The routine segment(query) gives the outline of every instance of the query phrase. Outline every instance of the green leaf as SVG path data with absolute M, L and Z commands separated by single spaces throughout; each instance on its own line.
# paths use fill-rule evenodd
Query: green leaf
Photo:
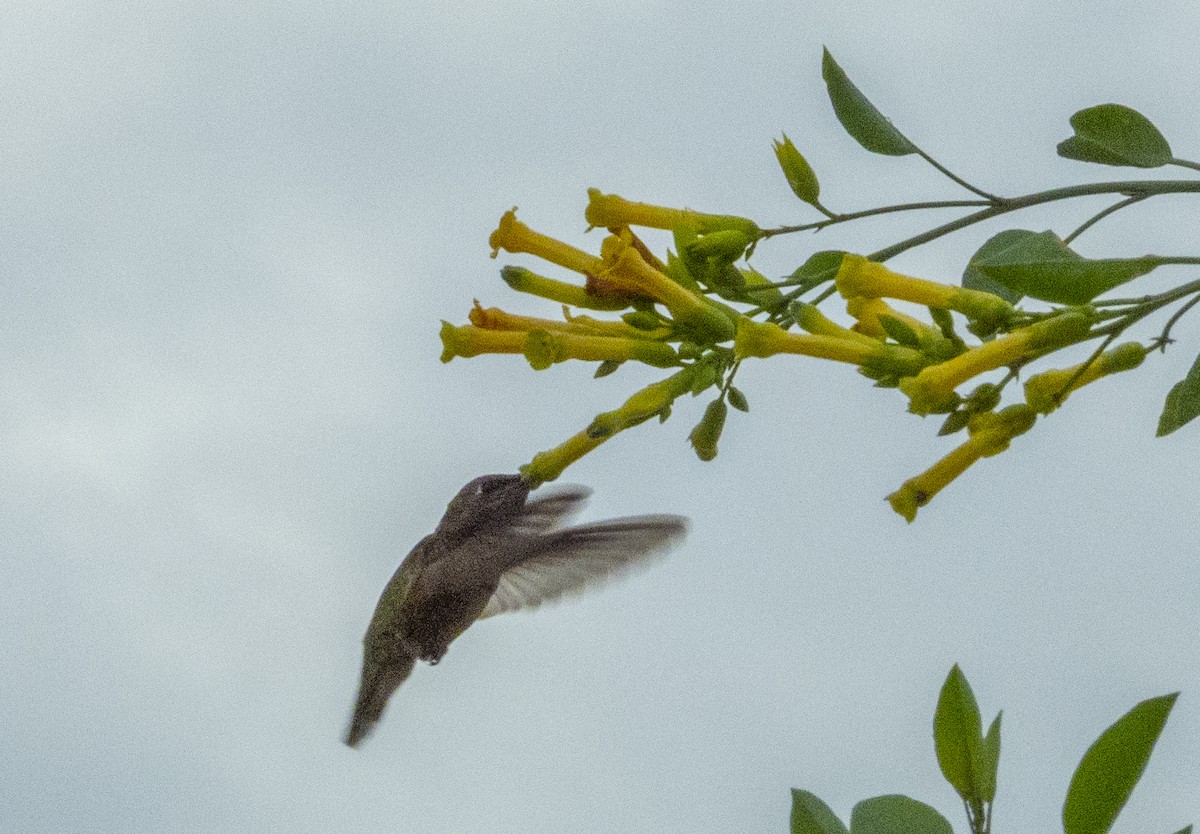
M 1141 702 L 1101 734 L 1084 755 L 1070 783 L 1063 809 L 1064 834 L 1104 834 L 1108 832 L 1142 774 L 1178 694 L 1174 693 Z
M 1200 356 L 1198 356 L 1186 377 L 1175 385 L 1168 394 L 1159 420 L 1156 436 L 1161 437 L 1169 434 L 1185 425 L 1200 414 Z
M 792 806 L 790 826 L 790 834 L 848 834 L 848 829 L 824 802 L 808 791 L 792 789 Z
M 1060 156 L 1071 159 L 1108 165 L 1147 168 L 1159 167 L 1171 163 L 1173 156 L 1169 144 L 1156 127 L 1144 116 L 1131 108 L 1117 104 L 1104 104 L 1078 111 L 1069 120 L 1076 134 L 1058 144 L 1057 151 Z
M 1151 271 L 1162 263 L 1161 259 L 1153 256 L 1125 259 L 1087 259 L 1072 250 L 1052 231 L 1037 233 L 1025 230 L 1010 230 L 1004 245 L 980 258 L 978 252 L 973 260 L 974 268 L 1009 289 L 1044 301 L 1063 304 L 1085 304 L 1105 292 Z
M 982 801 L 989 803 L 994 800 L 997 786 L 998 767 L 1001 749 L 1001 728 L 1002 712 L 999 712 L 991 725 L 982 743 L 981 756 L 980 788 Z
M 792 190 L 800 200 L 814 206 L 819 206 L 819 183 L 815 173 L 804 157 L 784 132 L 782 143 L 776 139 L 773 143 L 775 153 L 780 166 Z
M 850 80 L 826 48 L 823 52 L 822 72 L 835 113 L 846 131 L 868 151 L 885 155 L 900 156 L 916 153 L 918 149 L 885 117 L 871 103 Z
M 1192 834 L 1193 826 L 1189 824 L 1184 828 L 1175 833 L 1177 834 Z
M 1012 304 L 1016 304 L 1022 297 L 1022 293 L 1011 290 L 982 273 L 977 267 L 977 263 L 994 256 L 1002 256 L 1009 247 L 1020 244 L 1028 234 L 1033 234 L 1025 230 L 1015 229 L 1002 231 L 985 242 L 971 258 L 963 274 L 961 282 L 963 287 L 991 293 L 1000 297 Z
M 980 780 L 983 741 L 981 717 L 976 700 L 964 675 L 956 664 L 951 670 L 941 690 L 934 718 L 934 735 L 937 758 L 943 775 L 965 801 L 983 801 Z
M 864 800 L 856 805 L 851 813 L 850 834 L 953 834 L 951 825 L 940 813 L 930 806 L 902 795 L 885 795 Z
M 749 408 L 747 400 L 743 392 L 739 389 L 733 386 L 729 386 L 727 390 L 728 403 L 734 408 L 743 412 L 748 412 Z
M 600 363 L 595 372 L 594 378 L 602 378 L 615 372 L 621 365 L 623 361 L 615 360 L 605 360 Z

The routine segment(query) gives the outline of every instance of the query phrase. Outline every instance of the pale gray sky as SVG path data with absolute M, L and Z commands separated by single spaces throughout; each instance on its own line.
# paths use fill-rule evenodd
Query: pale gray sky
M 869 156 L 839 129 L 819 78 L 821 45 L 912 139 L 966 177 L 1003 194 L 1138 174 L 1057 159 L 1071 112 L 1107 100 L 1134 106 L 1156 121 L 1181 156 L 1197 158 L 1195 4 L 1058 3 L 658 4 L 555 4 L 8 3 L 0 17 L 0 427 L 0 715 L 0 829 L 25 832 L 482 831 L 496 832 L 785 831 L 791 786 L 813 790 L 843 816 L 863 797 L 900 791 L 937 806 L 962 831 L 961 807 L 936 770 L 929 727 L 937 690 L 953 662 L 962 663 L 987 716 L 1006 710 L 996 831 L 1054 831 L 1072 767 L 1097 734 L 1142 697 L 1185 690 L 1118 831 L 1170 832 L 1198 818 L 1200 758 L 1195 473 L 1200 428 L 1153 440 L 1160 401 L 1200 349 L 1200 317 L 1184 321 L 1176 348 L 1127 377 L 1091 389 L 949 489 L 907 526 L 882 498 L 951 447 L 894 392 L 876 390 L 850 370 L 790 357 L 745 365 L 738 378 L 753 411 L 731 415 L 717 460 L 700 464 L 685 441 L 707 398 L 678 405 L 675 418 L 625 433 L 566 474 L 596 489 L 586 519 L 650 511 L 691 515 L 690 541 L 656 569 L 570 605 L 488 621 L 469 631 L 437 669 L 419 668 L 361 751 L 340 744 L 359 673 L 361 635 L 382 584 L 464 481 L 487 471 L 511 471 L 661 373 L 631 368 L 596 383 L 582 364 L 535 373 L 518 357 L 439 363 L 438 319 L 463 322 L 472 300 L 538 315 L 554 310 L 508 290 L 490 259 L 485 238 L 509 206 L 535 227 L 591 249 L 581 215 L 587 186 L 649 201 L 752 216 L 765 226 L 813 219 L 777 173 L 770 141 L 786 130 L 819 172 L 826 204 L 838 210 L 961 194 L 917 160 Z M 1085 254 L 1197 254 L 1185 196 L 1139 206 L 1080 238 Z M 754 263 L 770 276 L 787 273 L 817 248 L 875 249 L 936 222 L 934 215 L 871 222 L 761 246 Z M 896 268 L 951 281 L 983 238 L 1009 225 L 1070 230 L 1103 200 L 980 227 L 896 259 Z

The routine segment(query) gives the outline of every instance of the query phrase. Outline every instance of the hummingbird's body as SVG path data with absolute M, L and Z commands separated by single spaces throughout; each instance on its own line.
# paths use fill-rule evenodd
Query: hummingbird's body
M 565 528 L 560 525 L 581 506 L 589 491 L 576 487 L 527 502 L 530 486 L 518 475 L 491 475 L 478 478 L 464 487 L 452 501 L 434 533 L 422 539 L 406 557 L 384 589 L 364 637 L 364 661 L 358 699 L 345 742 L 355 747 L 380 718 L 390 696 L 406 680 L 418 658 L 435 665 L 446 653 L 451 643 L 477 619 L 512 610 L 536 607 L 539 603 L 573 592 L 666 550 L 686 533 L 686 520 L 677 516 L 642 516 Z

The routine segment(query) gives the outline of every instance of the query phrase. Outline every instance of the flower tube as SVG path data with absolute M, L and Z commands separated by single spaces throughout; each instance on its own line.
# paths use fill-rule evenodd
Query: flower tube
M 993 329 L 1011 320 L 1016 313 L 1011 304 L 994 294 L 917 278 L 894 272 L 882 264 L 871 261 L 860 255 L 846 253 L 843 258 L 835 280 L 839 292 L 847 299 L 858 297 L 890 298 L 912 302 L 935 308 L 954 310 Z
M 589 202 L 584 216 L 591 226 L 612 229 L 624 226 L 637 226 L 669 230 L 679 227 L 689 227 L 702 234 L 726 230 L 737 230 L 743 232 L 751 239 L 757 239 L 761 233 L 757 224 L 750 219 L 736 216 L 707 214 L 686 209 L 677 209 L 630 201 L 616 195 L 607 195 L 595 188 L 589 188 L 588 192 Z
M 1146 357 L 1147 349 L 1137 342 L 1127 342 L 1101 354 L 1089 363 L 1081 363 L 1070 368 L 1049 370 L 1030 377 L 1024 384 L 1026 403 L 1038 413 L 1047 414 L 1059 407 L 1069 394 L 1082 387 L 1106 376 L 1138 367 Z
M 1012 439 L 1032 428 L 1037 416 L 1027 405 L 1018 404 L 994 413 L 988 412 L 973 415 L 968 425 L 970 438 L 921 474 L 904 482 L 899 490 L 886 497 L 893 509 L 910 523 L 914 520 L 919 508 L 929 503 L 934 496 L 981 458 L 997 455 L 1008 448 Z

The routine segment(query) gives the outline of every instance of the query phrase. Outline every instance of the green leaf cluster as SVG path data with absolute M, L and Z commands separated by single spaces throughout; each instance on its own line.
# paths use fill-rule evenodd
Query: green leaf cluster
M 1102 733 L 1083 756 L 1071 780 L 1063 806 L 1063 834 L 1107 834 L 1140 779 L 1178 694 L 1174 693 L 1142 701 Z M 934 716 L 935 753 L 943 776 L 962 799 L 972 834 L 990 834 L 1000 754 L 1001 713 L 997 715 L 984 735 L 979 708 L 967 679 L 955 664 L 942 686 Z M 791 834 L 952 834 L 951 824 L 932 806 L 903 795 L 877 796 L 855 804 L 847 827 L 824 802 L 808 790 L 792 789 Z M 1190 834 L 1190 825 L 1177 834 Z

